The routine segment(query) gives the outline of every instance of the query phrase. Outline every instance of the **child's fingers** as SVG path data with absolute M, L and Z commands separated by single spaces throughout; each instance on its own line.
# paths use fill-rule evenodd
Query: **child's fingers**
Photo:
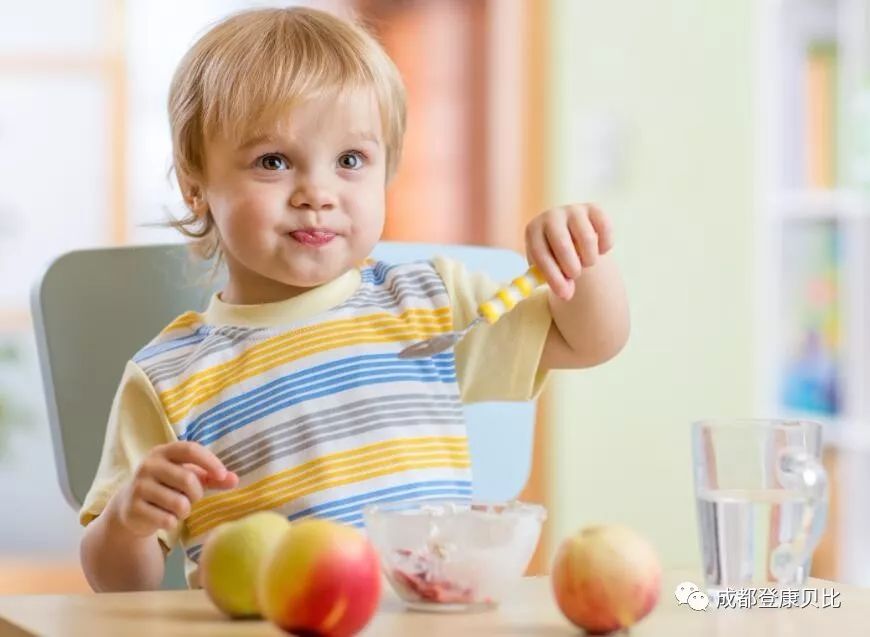
M 141 499 L 132 504 L 132 509 L 129 515 L 134 532 L 150 535 L 156 529 L 163 529 L 167 531 L 171 531 L 178 525 L 178 518 L 173 514 L 147 501 Z
M 189 514 L 191 507 L 191 503 L 187 496 L 176 490 L 155 481 L 148 480 L 141 484 L 137 490 L 138 500 L 143 501 L 158 508 L 180 520 L 184 519 Z
M 567 224 L 576 250 L 579 255 L 580 261 L 583 267 L 593 267 L 597 261 L 599 250 L 599 239 L 592 222 L 586 214 L 569 214 Z
M 542 232 L 531 232 L 527 238 L 527 251 L 529 261 L 537 266 L 544 276 L 548 284 L 555 294 L 561 298 L 566 299 L 570 298 L 573 293 L 573 282 L 566 279 L 556 261 Z
M 186 464 L 185 466 L 195 473 L 201 485 L 210 488 L 226 489 L 233 488 L 238 485 L 239 480 L 238 475 L 231 471 L 227 471 L 225 477 L 221 480 L 217 480 L 209 476 L 207 472 L 200 467 L 190 464 Z
M 227 471 L 220 459 L 206 447 L 194 442 L 183 441 L 169 444 L 164 446 L 164 456 L 170 461 L 176 464 L 192 464 L 202 468 L 208 474 L 209 478 L 220 481 L 225 479 Z
M 209 478 L 206 484 L 209 488 L 224 489 L 232 489 L 239 485 L 239 478 L 234 472 L 228 471 L 222 480 L 217 480 Z
M 601 255 L 606 254 L 613 246 L 613 230 L 611 221 L 600 209 L 593 205 L 589 205 L 589 219 L 596 232 L 598 239 L 598 250 Z
M 203 492 L 202 476 L 207 475 L 204 470 L 195 465 L 187 463 L 182 465 L 174 464 L 165 459 L 160 466 L 160 474 L 158 478 L 161 483 L 184 494 L 192 504 L 202 498 Z
M 565 278 L 572 281 L 582 273 L 582 264 L 577 252 L 573 239 L 564 220 L 560 220 L 556 222 L 550 223 L 545 226 L 545 237 L 551 253 L 555 258 L 560 269 Z
M 193 472 L 196 476 L 201 482 L 207 480 L 209 473 L 197 465 L 186 463 L 181 466 Z

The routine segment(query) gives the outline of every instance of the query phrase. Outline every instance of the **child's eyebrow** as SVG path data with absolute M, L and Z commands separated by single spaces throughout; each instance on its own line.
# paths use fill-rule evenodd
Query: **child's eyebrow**
M 241 143 L 236 150 L 242 152 L 262 144 L 267 144 L 274 143 L 279 139 L 275 135 L 267 134 L 263 134 L 251 138 Z M 380 147 L 381 142 L 380 137 L 371 131 L 355 131 L 348 134 L 348 139 L 363 141 L 369 141 Z
M 380 138 L 374 133 L 370 131 L 356 131 L 349 133 L 349 137 L 365 141 L 369 141 L 377 145 L 380 145 Z
M 261 144 L 276 142 L 276 138 L 272 135 L 258 135 L 243 142 L 237 147 L 237 151 L 244 151 Z

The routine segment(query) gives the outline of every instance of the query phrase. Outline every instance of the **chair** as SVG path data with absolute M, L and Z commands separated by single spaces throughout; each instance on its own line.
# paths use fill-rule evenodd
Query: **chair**
M 205 308 L 218 281 L 207 282 L 208 265 L 191 260 L 186 246 L 176 244 L 78 250 L 63 255 L 52 261 L 32 291 L 32 311 L 58 476 L 63 493 L 71 506 L 78 511 L 97 470 L 110 406 L 127 360 L 176 316 L 188 310 Z M 530 469 L 535 403 L 523 403 L 481 403 L 466 406 L 470 452 L 475 473 L 474 495 L 481 500 L 504 500 L 516 497 L 526 482 Z M 375 248 L 374 257 L 391 262 L 403 262 L 441 254 L 463 261 L 470 270 L 482 270 L 498 281 L 510 280 L 525 270 L 525 260 L 513 251 L 483 247 L 383 242 Z M 163 588 L 185 588 L 181 550 L 169 556 Z

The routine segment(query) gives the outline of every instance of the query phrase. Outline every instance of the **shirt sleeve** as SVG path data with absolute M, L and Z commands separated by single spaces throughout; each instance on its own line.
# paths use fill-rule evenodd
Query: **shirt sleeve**
M 455 347 L 457 375 L 463 402 L 500 401 L 524 401 L 538 397 L 549 372 L 540 368 L 540 361 L 552 320 L 546 288 L 540 288 L 520 302 L 493 325 L 483 323 L 471 330 Z M 433 264 L 445 284 L 450 298 L 455 329 L 460 329 L 476 318 L 478 305 L 492 296 L 502 285 L 481 272 L 469 273 L 462 263 L 438 255 L 433 260 Z
M 111 409 L 100 461 L 94 480 L 79 512 L 80 523 L 85 527 L 102 512 L 111 497 L 132 478 L 137 467 L 154 446 L 176 441 L 177 437 L 169 422 L 153 387 L 146 375 L 138 365 L 130 360 L 126 367 Z M 169 552 L 178 540 L 178 529 L 171 533 L 161 530 L 157 534 L 165 553 Z

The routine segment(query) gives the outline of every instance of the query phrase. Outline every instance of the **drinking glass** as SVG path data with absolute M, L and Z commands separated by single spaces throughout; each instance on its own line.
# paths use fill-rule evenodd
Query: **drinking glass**
M 728 589 L 763 587 L 801 587 L 806 581 L 813 552 L 825 527 L 828 502 L 827 475 L 821 463 L 822 427 L 818 422 L 799 420 L 710 420 L 692 423 L 692 446 L 695 492 L 705 585 L 712 600 Z

